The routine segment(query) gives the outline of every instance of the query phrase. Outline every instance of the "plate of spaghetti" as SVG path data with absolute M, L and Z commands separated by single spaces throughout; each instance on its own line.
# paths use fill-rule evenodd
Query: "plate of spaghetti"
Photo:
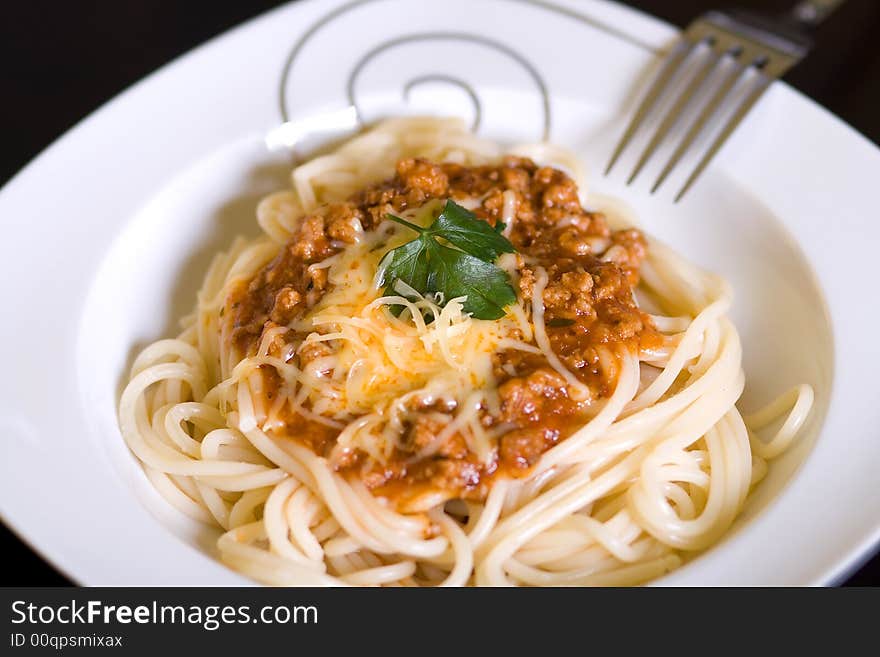
M 674 31 L 652 19 L 607 3 L 452 2 L 442 5 L 376 1 L 299 3 L 276 10 L 204 46 L 116 99 L 49 149 L 0 192 L 0 215 L 14 218 L 2 257 L 17 271 L 27 272 L 38 250 L 66 276 L 9 276 L 2 288 L 33 326 L 5 326 L 4 355 L 15 375 L 5 378 L 0 425 L 9 436 L 0 505 L 4 519 L 75 580 L 89 584 L 228 584 L 396 586 L 614 586 L 647 584 L 828 584 L 845 574 L 879 537 L 880 511 L 869 474 L 880 453 L 868 373 L 880 356 L 870 332 L 879 312 L 854 285 L 880 233 L 858 219 L 871 209 L 867 173 L 880 165 L 878 149 L 782 84 L 775 84 L 684 202 L 599 173 L 632 105 L 631 89 L 655 66 Z M 114 148 L 115 137 L 149 106 L 161 117 L 141 137 L 143 158 Z M 38 191 L 87 151 L 102 164 L 102 175 L 84 180 L 74 173 L 50 196 Z M 233 72 L 197 98 L 186 89 L 220 70 Z M 60 206 L 82 219 L 75 231 L 61 220 Z M 492 35 L 462 29 L 494 19 Z M 564 59 L 555 54 L 554 43 L 571 44 Z

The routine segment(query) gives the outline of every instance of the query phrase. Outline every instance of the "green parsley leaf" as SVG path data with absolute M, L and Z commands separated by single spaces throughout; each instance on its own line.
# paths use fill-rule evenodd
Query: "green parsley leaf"
M 486 222 L 476 218 L 474 214 L 449 199 L 443 210 L 429 229 L 430 233 L 438 236 L 467 253 L 486 262 L 494 262 L 502 253 L 514 253 L 514 247 L 509 241 Z
M 464 310 L 479 319 L 497 319 L 505 315 L 505 307 L 516 301 L 516 294 L 510 283 L 508 273 L 492 264 L 501 254 L 515 252 L 512 244 L 500 234 L 500 230 L 477 218 L 473 213 L 449 200 L 440 214 L 427 229 L 390 214 L 388 218 L 417 232 L 417 238 L 387 253 L 380 263 L 379 284 L 385 286 L 385 294 L 393 294 L 395 281 L 401 280 L 423 294 L 441 293 L 446 301 L 465 296 Z M 391 311 L 401 312 L 399 306 Z
M 427 289 L 429 271 L 428 266 L 428 255 L 420 238 L 407 243 L 398 248 L 389 251 L 382 259 L 380 263 L 380 277 L 379 284 L 391 290 L 397 279 L 401 279 L 417 290 L 421 291 Z
M 516 295 L 510 284 L 507 273 L 492 264 L 481 260 L 461 251 L 444 246 L 432 239 L 427 246 L 430 268 L 428 290 L 434 292 L 442 292 L 447 301 L 454 298 L 464 297 L 463 310 L 480 319 L 499 319 L 505 315 L 505 307 L 516 301 Z
M 379 285 L 385 286 L 385 294 L 400 294 L 394 288 L 394 284 L 399 278 L 419 291 L 427 288 L 428 274 L 428 261 L 427 252 L 423 247 L 421 240 L 416 239 L 390 251 L 382 259 L 379 266 L 380 274 Z M 390 308 L 392 313 L 397 317 L 404 309 L 404 305 L 392 305 Z

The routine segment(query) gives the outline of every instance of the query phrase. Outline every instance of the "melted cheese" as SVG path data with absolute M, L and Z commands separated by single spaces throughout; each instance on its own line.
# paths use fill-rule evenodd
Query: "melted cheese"
M 303 417 L 343 429 L 337 440 L 337 450 L 360 449 L 381 462 L 388 458 L 405 430 L 404 419 L 414 403 L 429 404 L 442 401 L 457 409 L 453 419 L 440 434 L 445 437 L 458 431 L 477 447 L 475 451 L 490 458 L 484 433 L 475 429 L 477 413 L 485 402 L 497 406 L 492 357 L 502 344 L 531 348 L 519 339 L 532 336 L 522 307 L 498 321 L 477 320 L 464 312 L 464 298 L 445 300 L 421 294 L 400 280 L 389 294 L 383 294 L 376 277 L 383 255 L 413 238 L 412 232 L 388 220 L 338 254 L 313 266 L 327 269 L 330 289 L 313 308 L 289 327 L 307 336 L 297 350 L 303 359 L 301 369 L 268 355 L 273 335 L 265 335 L 257 356 L 248 360 L 248 372 L 264 363 L 277 368 L 285 382 L 285 395 Z M 258 424 L 266 428 L 277 426 L 278 419 L 271 416 L 277 405 L 268 410 L 254 409 Z M 408 220 L 425 226 L 431 219 L 432 203 L 415 212 L 406 213 Z M 391 313 L 390 306 L 403 306 L 399 317 Z M 307 349 L 318 347 L 320 356 L 305 355 Z M 239 378 L 252 382 L 245 372 L 238 372 Z
M 438 402 L 455 410 L 452 419 L 438 413 L 445 423 L 435 439 L 416 456 L 426 459 L 456 433 L 462 435 L 472 451 L 488 461 L 492 456 L 491 440 L 478 421 L 481 408 L 497 414 L 500 406 L 493 369 L 493 354 L 512 348 L 544 356 L 576 388 L 582 386 L 552 352 L 543 325 L 543 304 L 540 300 L 547 274 L 540 270 L 532 304 L 527 308 L 520 297 L 500 320 L 477 320 L 464 312 L 465 297 L 446 300 L 422 294 L 400 280 L 384 295 L 376 275 L 386 253 L 413 238 L 412 231 L 388 220 L 371 231 L 360 234 L 357 242 L 313 267 L 327 269 L 329 290 L 311 310 L 288 327 L 307 337 L 295 350 L 300 354 L 301 368 L 292 365 L 292 348 L 282 349 L 283 359 L 272 355 L 272 343 L 285 329 L 263 335 L 257 355 L 242 362 L 236 376 L 258 394 L 260 385 L 254 369 L 262 364 L 272 365 L 284 380 L 281 394 L 302 417 L 341 430 L 334 452 L 338 456 L 357 448 L 380 462 L 388 460 L 406 430 L 406 417 L 415 405 L 429 406 Z M 254 424 L 266 429 L 281 428 L 282 404 L 256 402 L 253 409 L 244 409 L 243 418 L 253 414 Z M 424 226 L 432 220 L 434 201 L 417 210 L 404 213 L 408 220 Z M 516 281 L 517 256 L 508 253 L 497 262 Z M 404 308 L 398 317 L 391 312 L 391 306 Z

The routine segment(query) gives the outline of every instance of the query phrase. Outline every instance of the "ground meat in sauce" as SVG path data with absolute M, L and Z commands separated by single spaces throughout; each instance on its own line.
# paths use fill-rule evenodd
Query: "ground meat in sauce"
M 327 269 L 309 267 L 337 253 L 346 245 L 353 243 L 358 232 L 372 225 L 362 212 L 350 203 L 338 203 L 324 206 L 301 221 L 298 232 L 273 260 L 260 270 L 252 280 L 233 291 L 227 303 L 231 325 L 230 340 L 243 356 L 252 350 L 269 322 L 279 325 L 286 325 L 316 303 L 327 289 Z
M 358 451 L 333 454 L 336 469 L 359 475 L 373 491 L 392 497 L 405 491 L 439 489 L 448 492 L 448 498 L 484 499 L 491 478 L 498 473 L 517 477 L 527 472 L 547 450 L 568 436 L 581 424 L 586 404 L 611 393 L 616 375 L 603 366 L 603 352 L 619 344 L 635 350 L 659 339 L 647 316 L 638 309 L 632 295 L 647 248 L 643 235 L 637 230 L 611 231 L 603 215 L 582 209 L 574 181 L 557 169 L 539 166 L 526 158 L 506 157 L 500 165 L 472 167 L 412 159 L 399 161 L 394 178 L 357 193 L 346 202 L 326 205 L 303 219 L 296 233 L 280 253 L 249 282 L 234 290 L 227 302 L 226 319 L 233 344 L 243 354 L 253 353 L 265 329 L 287 325 L 317 302 L 328 288 L 327 271 L 309 266 L 341 251 L 356 240 L 359 233 L 376 227 L 386 213 L 417 207 L 432 199 L 483 199 L 473 212 L 493 226 L 502 218 L 506 191 L 513 194 L 515 213 L 508 237 L 516 248 L 520 295 L 530 302 L 542 268 L 547 280 L 542 296 L 548 336 L 555 354 L 589 388 L 590 398 L 576 402 L 571 396 L 564 378 L 549 366 L 543 356 L 517 351 L 504 351 L 495 355 L 495 373 L 499 382 L 500 414 L 494 416 L 484 409 L 481 419 L 487 429 L 502 428 L 496 458 L 487 466 L 469 451 L 462 435 L 454 434 L 427 459 L 412 458 L 433 441 L 455 411 L 454 402 L 416 403 L 409 411 L 401 444 L 387 464 L 377 464 Z M 331 456 L 336 430 L 292 413 L 291 424 L 296 424 L 296 437 L 322 456 Z M 326 354 L 327 346 L 320 343 L 301 348 L 295 357 L 302 368 Z

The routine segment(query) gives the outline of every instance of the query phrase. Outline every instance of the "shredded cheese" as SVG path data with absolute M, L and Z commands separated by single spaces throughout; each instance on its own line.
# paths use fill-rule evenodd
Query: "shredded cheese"
M 443 300 L 439 295 L 423 294 L 399 279 L 392 290 L 382 292 L 377 274 L 383 255 L 412 238 L 411 233 L 394 222 L 383 222 L 374 230 L 359 234 L 359 239 L 339 253 L 311 267 L 326 270 L 330 288 L 312 309 L 289 325 L 265 332 L 256 357 L 244 360 L 234 374 L 257 394 L 260 377 L 254 376 L 261 364 L 275 367 L 284 383 L 279 392 L 303 418 L 341 430 L 333 456 L 340 457 L 357 448 L 380 462 L 390 458 L 406 431 L 408 417 L 419 406 L 422 410 L 436 403 L 455 409 L 454 416 L 416 456 L 423 459 L 436 451 L 454 434 L 462 435 L 475 455 L 487 461 L 492 458 L 493 440 L 480 423 L 480 409 L 500 410 L 492 355 L 505 349 L 544 355 L 576 391 L 584 388 L 551 351 L 543 323 L 542 291 L 547 275 L 540 270 L 530 309 L 519 299 L 502 319 L 491 321 L 472 318 L 464 309 L 465 297 Z M 279 425 L 283 404 L 255 401 L 253 408 L 241 409 L 243 421 L 268 430 Z M 299 368 L 288 362 L 294 353 L 289 346 L 277 344 L 288 328 L 306 337 L 296 350 L 300 357 Z M 506 253 L 497 263 L 516 280 L 519 256 Z M 505 198 L 504 219 L 512 222 L 517 197 L 509 193 Z M 413 210 L 411 219 L 419 224 L 429 219 L 425 208 Z

